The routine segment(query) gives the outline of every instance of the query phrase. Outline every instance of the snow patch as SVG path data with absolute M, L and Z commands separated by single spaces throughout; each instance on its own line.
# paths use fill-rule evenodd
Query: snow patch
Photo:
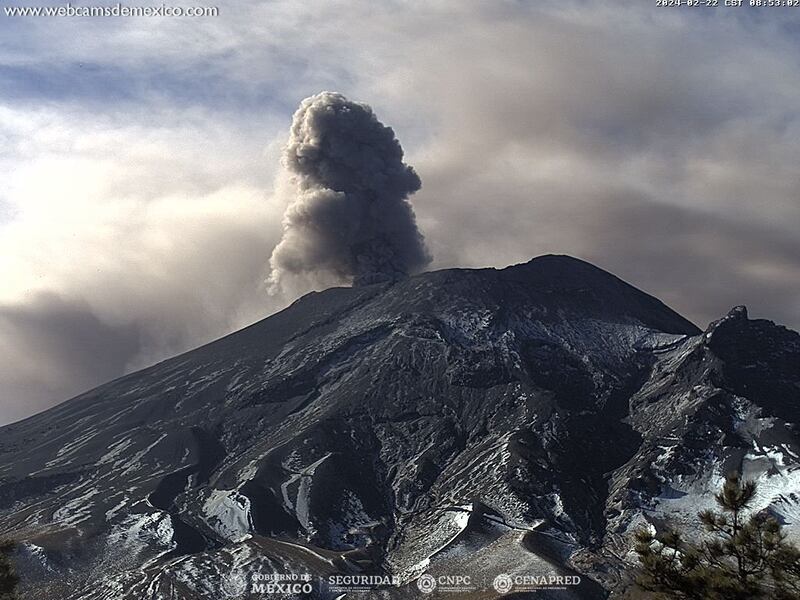
M 251 537 L 252 525 L 250 513 L 250 499 L 236 491 L 212 490 L 209 497 L 205 501 L 203 505 L 203 513 L 207 524 L 223 539 L 233 542 L 241 542 Z

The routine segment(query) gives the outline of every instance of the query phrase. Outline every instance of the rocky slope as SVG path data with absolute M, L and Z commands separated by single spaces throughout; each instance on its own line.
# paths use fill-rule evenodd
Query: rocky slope
M 537 598 L 603 598 L 624 587 L 632 531 L 647 523 L 690 522 L 697 511 L 709 504 L 725 470 L 736 468 L 760 482 L 759 508 L 769 508 L 799 535 L 800 491 L 800 335 L 767 321 L 753 320 L 739 307 L 704 332 L 656 300 L 592 265 L 564 256 L 546 256 L 511 268 L 430 272 L 398 283 L 334 289 L 307 295 L 282 312 L 209 345 L 102 386 L 32 418 L 0 429 L 0 533 L 25 542 L 17 556 L 26 584 L 25 597 L 36 600 L 263 598 L 262 582 L 293 573 L 309 578 L 310 588 L 272 589 L 272 597 L 420 597 L 421 574 L 432 575 L 439 586 L 429 597 L 497 598 L 494 577 L 508 573 L 517 584 L 508 592 L 522 598 L 519 576 L 583 575 L 581 583 L 538 593 Z M 337 587 L 334 574 L 394 576 L 393 586 Z

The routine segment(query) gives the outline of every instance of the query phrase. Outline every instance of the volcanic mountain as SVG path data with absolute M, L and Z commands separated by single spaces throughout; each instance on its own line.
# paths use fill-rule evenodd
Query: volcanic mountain
M 537 592 L 536 598 L 605 598 L 626 588 L 634 530 L 674 523 L 690 528 L 697 511 L 709 506 L 725 472 L 736 469 L 760 483 L 757 505 L 781 518 L 792 535 L 800 535 L 800 335 L 766 320 L 751 320 L 740 306 L 703 332 L 659 301 L 598 268 L 567 256 L 545 256 L 505 269 L 454 269 L 427 273 L 399 281 L 307 294 L 283 311 L 223 339 L 102 386 L 26 420 L 0 429 L 0 534 L 21 542 L 16 556 L 28 600 L 182 600 L 265 597 L 258 583 L 299 575 L 310 580 L 312 593 L 280 590 L 273 597 L 417 598 L 419 576 L 470 576 L 461 593 L 436 590 L 429 597 L 498 598 L 494 578 L 559 574 L 581 584 Z M 373 586 L 368 592 L 336 589 L 334 574 L 394 576 L 394 585 Z

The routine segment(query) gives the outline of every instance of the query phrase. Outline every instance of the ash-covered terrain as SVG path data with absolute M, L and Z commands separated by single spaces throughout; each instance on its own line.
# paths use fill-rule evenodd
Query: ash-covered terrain
M 758 509 L 770 509 L 800 538 L 800 335 L 766 320 L 750 320 L 741 306 L 703 331 L 650 296 L 590 264 L 564 256 L 547 256 L 506 269 L 450 270 L 427 273 L 399 281 L 308 294 L 283 311 L 233 335 L 98 388 L 32 418 L 0 429 L 0 534 L 22 542 L 17 558 L 27 600 L 178 600 L 281 597 L 418 598 L 420 575 L 469 575 L 473 589 L 459 593 L 437 590 L 425 597 L 498 598 L 492 584 L 496 575 L 580 574 L 582 584 L 536 594 L 537 598 L 603 599 L 626 588 L 633 532 L 642 525 L 694 524 L 696 512 L 710 505 L 725 472 L 736 468 L 759 483 Z M 320 579 L 333 574 L 393 574 L 400 585 L 363 592 L 335 590 Z M 253 583 L 287 573 L 308 574 L 314 587 L 310 595 L 263 594 Z

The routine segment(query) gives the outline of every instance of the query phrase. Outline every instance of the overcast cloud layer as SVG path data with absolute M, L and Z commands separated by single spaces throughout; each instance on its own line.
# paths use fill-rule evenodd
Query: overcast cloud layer
M 279 240 L 287 198 L 281 190 L 280 157 L 298 101 L 327 88 L 370 105 L 394 130 L 423 184 L 413 198 L 418 225 L 435 260 L 431 267 L 508 265 L 551 251 L 583 257 L 656 295 L 702 326 L 737 304 L 746 303 L 754 314 L 800 328 L 800 152 L 798 19 L 790 9 L 664 9 L 650 2 L 552 2 L 443 0 L 422 2 L 357 0 L 345 1 L 226 2 L 217 18 L 189 19 L 0 19 L 0 405 L 0 423 L 19 419 L 100 383 L 243 326 L 284 306 L 296 294 L 268 295 L 269 257 Z

